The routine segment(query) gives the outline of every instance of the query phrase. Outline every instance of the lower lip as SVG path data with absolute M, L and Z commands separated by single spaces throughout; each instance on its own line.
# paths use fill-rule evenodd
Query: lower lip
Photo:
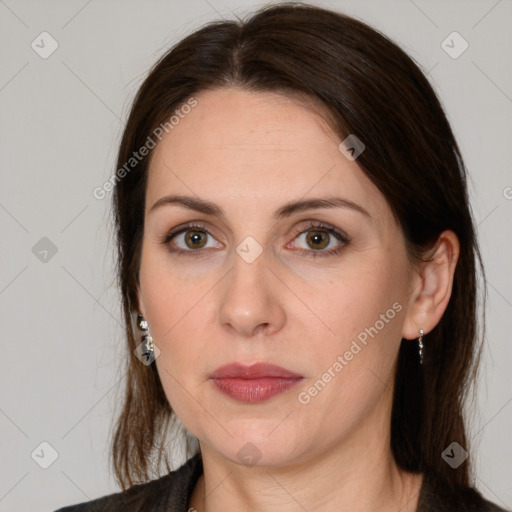
M 253 379 L 229 378 L 213 379 L 214 383 L 221 392 L 240 402 L 253 403 L 263 402 L 275 396 L 288 390 L 297 384 L 303 378 L 292 378 L 266 377 L 265 378 Z

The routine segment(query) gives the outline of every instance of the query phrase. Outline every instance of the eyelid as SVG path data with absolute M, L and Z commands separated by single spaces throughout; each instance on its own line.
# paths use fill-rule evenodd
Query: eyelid
M 163 238 L 162 243 L 165 243 L 173 237 L 186 231 L 191 230 L 198 229 L 196 230 L 207 232 L 208 234 L 213 236 L 209 227 L 204 223 L 200 221 L 190 221 L 192 222 L 185 223 L 174 228 L 164 234 L 162 238 Z

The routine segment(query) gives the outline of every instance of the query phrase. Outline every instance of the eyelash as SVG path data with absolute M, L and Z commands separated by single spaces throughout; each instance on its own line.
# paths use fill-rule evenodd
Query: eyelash
M 313 258 L 333 256 L 339 254 L 343 248 L 350 244 L 350 238 L 344 233 L 338 230 L 331 225 L 320 222 L 314 222 L 310 221 L 307 225 L 302 227 L 294 232 L 293 240 L 302 234 L 314 230 L 334 236 L 339 241 L 343 243 L 337 247 L 326 251 L 316 250 L 294 249 L 300 254 L 306 257 Z M 169 232 L 159 243 L 167 245 L 170 252 L 179 255 L 183 255 L 195 257 L 200 257 L 204 256 L 205 251 L 200 249 L 196 250 L 192 249 L 188 250 L 184 250 L 179 248 L 171 248 L 170 242 L 176 236 L 188 231 L 195 231 L 212 236 L 203 225 L 192 223 L 188 225 Z

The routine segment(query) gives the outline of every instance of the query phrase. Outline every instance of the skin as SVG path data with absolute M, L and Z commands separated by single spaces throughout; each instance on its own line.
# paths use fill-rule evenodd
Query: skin
M 401 338 L 416 340 L 422 328 L 426 335 L 440 320 L 450 296 L 459 247 L 457 237 L 450 231 L 443 232 L 433 250 L 433 262 L 418 265 L 409 259 L 401 232 L 385 199 L 357 165 L 338 150 L 339 140 L 322 117 L 297 101 L 274 93 L 254 93 L 231 87 L 196 94 L 198 105 L 163 138 L 151 156 L 146 197 L 145 225 L 140 272 L 139 307 L 161 352 L 155 362 L 168 400 L 181 421 L 200 441 L 204 471 L 194 490 L 189 506 L 201 512 L 225 510 L 307 511 L 415 511 L 423 476 L 406 473 L 396 466 L 390 448 L 390 422 L 394 373 Z M 249 365 L 261 361 L 274 363 L 304 376 L 299 385 L 262 403 L 245 404 L 219 393 L 208 376 L 218 367 L 234 361 Z M 306 391 L 351 347 L 351 343 L 396 303 L 403 307 L 306 405 L 298 400 L 299 393 Z M 306 210 L 276 221 L 272 214 L 289 201 L 328 196 L 342 197 L 364 208 L 369 216 L 349 208 L 321 208 Z M 150 210 L 154 202 L 172 193 L 211 201 L 224 210 L 224 217 L 216 217 L 171 204 Z M 331 235 L 310 243 L 305 236 L 318 232 L 305 221 L 325 222 L 346 233 L 351 239 L 347 246 Z M 161 242 L 172 229 L 199 221 L 209 234 L 187 244 L 183 232 L 166 245 Z M 235 250 L 250 235 L 264 251 L 250 264 Z M 246 465 L 237 454 L 249 442 L 257 463 Z M 340 253 L 313 259 L 302 253 L 325 252 L 340 246 Z M 183 256 L 169 251 L 169 246 L 190 251 Z M 197 228 L 190 228 L 189 235 L 197 235 Z M 189 254 L 202 251 L 200 258 Z

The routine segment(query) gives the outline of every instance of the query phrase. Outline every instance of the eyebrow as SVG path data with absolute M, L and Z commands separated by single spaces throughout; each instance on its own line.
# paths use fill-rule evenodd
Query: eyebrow
M 372 219 L 371 215 L 368 211 L 358 204 L 346 199 L 338 197 L 323 197 L 289 202 L 275 212 L 274 217 L 277 221 L 301 212 L 312 209 L 335 208 L 347 208 L 358 212 Z M 150 213 L 166 205 L 176 205 L 208 215 L 221 218 L 225 216 L 223 209 L 215 204 L 205 200 L 189 196 L 175 195 L 169 195 L 161 198 L 152 205 L 148 213 Z

